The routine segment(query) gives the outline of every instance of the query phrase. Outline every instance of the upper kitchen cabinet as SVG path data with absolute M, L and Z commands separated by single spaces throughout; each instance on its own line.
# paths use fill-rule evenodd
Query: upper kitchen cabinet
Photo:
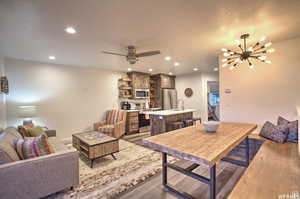
M 150 79 L 151 79 L 150 82 L 150 107 L 153 108 L 161 108 L 162 106 L 162 95 L 163 89 L 175 89 L 175 80 L 176 76 L 172 76 L 163 74 L 155 74 L 157 75 L 152 75 Z
M 166 89 L 175 89 L 175 76 L 166 75 L 164 74 L 160 74 L 161 88 Z
M 150 75 L 146 73 L 136 72 L 131 72 L 127 74 L 132 81 L 132 88 L 135 89 L 149 89 L 150 87 Z

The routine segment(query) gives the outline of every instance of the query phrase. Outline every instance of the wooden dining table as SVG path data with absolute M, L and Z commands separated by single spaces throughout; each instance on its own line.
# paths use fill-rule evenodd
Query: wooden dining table
M 257 125 L 253 124 L 235 123 L 221 123 L 217 131 L 212 133 L 206 132 L 202 124 L 180 129 L 166 133 L 150 137 L 143 140 L 143 143 L 154 150 L 162 152 L 162 183 L 166 190 L 171 192 L 182 198 L 190 199 L 191 198 L 188 194 L 179 191 L 168 183 L 167 176 L 167 168 L 170 168 L 185 175 L 189 176 L 201 182 L 208 184 L 209 188 L 209 199 L 216 199 L 216 164 L 220 161 L 226 161 L 241 166 L 248 167 L 249 163 L 249 143 L 248 136 L 252 131 L 256 129 Z M 238 160 L 227 157 L 232 150 L 243 141 L 245 141 L 245 155 L 244 160 Z M 167 155 L 171 155 L 175 157 L 193 162 L 193 164 L 187 168 L 183 168 L 167 162 Z M 206 165 L 210 172 L 209 178 L 199 175 L 192 171 L 200 165 Z

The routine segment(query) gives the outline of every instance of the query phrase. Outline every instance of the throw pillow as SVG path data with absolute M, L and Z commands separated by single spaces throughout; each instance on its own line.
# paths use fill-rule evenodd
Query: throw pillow
M 22 136 L 17 129 L 18 128 L 12 127 L 8 127 L 3 131 L 10 134 L 16 138 L 22 138 Z
M 30 137 L 29 133 L 27 132 L 25 127 L 23 126 L 18 126 L 18 132 L 21 134 L 23 138 L 28 137 Z
M 294 121 L 291 121 L 287 120 L 284 118 L 280 116 L 278 118 L 277 124 L 280 125 L 286 125 L 288 127 L 289 133 L 286 141 L 291 142 L 298 142 L 298 120 Z
M 12 162 L 20 160 L 20 159 L 14 148 L 13 144 L 13 140 L 17 138 L 12 134 L 4 131 L 0 136 L 0 165 L 3 164 Z
M 37 126 L 30 128 L 26 128 L 26 130 L 30 137 L 34 137 L 39 136 L 45 133 L 43 129 L 41 127 Z
M 23 138 L 15 139 L 14 142 L 15 149 L 21 159 L 27 159 L 45 155 L 49 154 L 54 153 L 53 147 L 49 144 L 47 136 L 43 134 L 43 135 L 35 137 L 29 138 Z
M 259 135 L 266 138 L 279 143 L 283 143 L 285 142 L 288 135 L 288 127 L 285 125 L 281 125 L 277 126 L 268 121 L 263 125 L 263 126 Z

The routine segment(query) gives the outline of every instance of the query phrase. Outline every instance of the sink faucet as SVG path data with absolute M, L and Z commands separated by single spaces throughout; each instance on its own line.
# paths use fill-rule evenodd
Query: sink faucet
M 184 110 L 184 100 L 182 99 L 178 99 L 177 104 L 178 109 L 183 110 Z

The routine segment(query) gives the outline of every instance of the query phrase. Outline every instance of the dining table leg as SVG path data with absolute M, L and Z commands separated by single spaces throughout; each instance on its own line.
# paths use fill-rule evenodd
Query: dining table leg
M 210 169 L 210 173 L 209 188 L 210 192 L 209 190 L 209 198 L 211 199 L 215 199 L 216 197 L 216 165 L 213 165 Z
M 162 153 L 162 183 L 165 187 L 167 184 L 167 155 L 166 153 Z
M 246 148 L 245 146 L 246 150 L 245 152 L 246 152 L 245 156 L 246 155 L 245 159 L 246 161 L 246 165 L 248 168 L 250 161 L 250 153 L 249 144 L 249 140 L 248 135 L 245 140 L 245 142 Z
M 168 184 L 167 176 L 168 167 L 177 171 L 178 172 L 191 177 L 208 185 L 209 187 L 209 199 L 215 199 L 216 197 L 216 164 L 209 168 L 210 174 L 210 178 L 207 178 L 198 174 L 191 172 L 198 166 L 192 165 L 192 166 L 187 168 L 187 169 L 182 168 L 175 165 L 167 162 L 167 155 L 166 153 L 162 153 L 162 184 L 165 189 L 170 192 L 184 199 L 190 199 L 194 197 L 192 197 L 186 193 L 179 191 L 178 191 L 172 186 Z

